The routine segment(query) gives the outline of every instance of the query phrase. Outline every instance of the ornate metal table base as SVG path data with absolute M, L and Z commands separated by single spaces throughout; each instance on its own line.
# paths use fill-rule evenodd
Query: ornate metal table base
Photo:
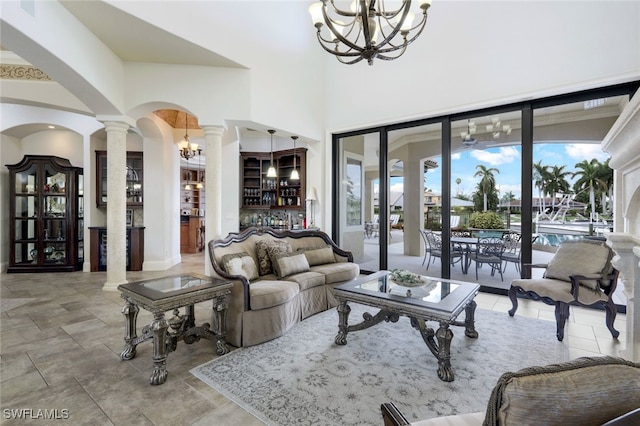
M 454 380 L 454 375 L 451 365 L 451 356 L 450 349 L 453 333 L 450 329 L 450 325 L 465 326 L 465 336 L 472 338 L 478 338 L 478 333 L 475 328 L 475 311 L 477 304 L 472 300 L 465 306 L 465 321 L 449 321 L 439 320 L 439 327 L 437 331 L 427 326 L 426 322 L 430 318 L 420 318 L 409 316 L 412 326 L 418 330 L 427 346 L 438 361 L 438 376 L 441 380 L 449 382 Z M 346 345 L 348 332 L 366 329 L 383 321 L 392 322 L 397 322 L 400 315 L 391 311 L 382 309 L 375 316 L 368 313 L 363 314 L 364 321 L 358 324 L 348 326 L 348 318 L 351 310 L 346 301 L 341 301 L 337 308 L 339 316 L 338 334 L 335 338 L 335 343 L 339 345 Z
M 125 346 L 120 355 L 122 360 L 132 360 L 136 355 L 136 348 L 138 344 L 148 340 L 153 340 L 153 370 L 149 379 L 150 384 L 155 385 L 163 384 L 166 380 L 168 375 L 167 366 L 167 358 L 169 353 L 176 350 L 178 341 L 182 340 L 189 345 L 203 338 L 214 341 L 216 345 L 216 354 L 221 355 L 230 352 L 226 342 L 226 315 L 231 284 L 226 282 L 215 285 L 208 284 L 192 291 L 176 291 L 174 296 L 164 294 L 156 299 L 150 298 L 150 293 L 139 294 L 135 283 L 126 284 L 119 287 L 125 300 L 125 305 L 122 310 L 125 320 Z M 213 329 L 208 322 L 197 327 L 195 321 L 195 315 L 194 304 L 208 300 L 212 300 L 213 308 Z M 154 319 L 150 324 L 143 327 L 140 336 L 137 335 L 137 318 L 140 306 L 153 313 Z M 165 319 L 165 312 L 173 308 L 173 316 L 169 320 Z M 179 308 L 185 307 L 185 313 L 181 316 Z

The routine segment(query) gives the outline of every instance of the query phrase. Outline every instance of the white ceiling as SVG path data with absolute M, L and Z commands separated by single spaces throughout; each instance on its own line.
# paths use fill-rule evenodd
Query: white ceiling
M 239 64 L 172 34 L 124 12 L 102 1 L 82 1 L 62 0 L 60 3 L 119 57 L 124 61 L 226 67 L 243 68 Z

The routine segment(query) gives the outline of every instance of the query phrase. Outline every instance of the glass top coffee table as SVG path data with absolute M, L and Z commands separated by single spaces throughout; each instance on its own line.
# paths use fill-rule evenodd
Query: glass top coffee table
M 450 347 L 453 333 L 449 326 L 465 326 L 465 336 L 472 338 L 479 337 L 474 324 L 476 304 L 474 300 L 480 288 L 479 284 L 424 276 L 419 276 L 423 282 L 415 284 L 396 282 L 391 279 L 389 271 L 381 271 L 352 281 L 334 288 L 334 293 L 339 302 L 337 309 L 339 316 L 339 330 L 334 342 L 339 345 L 346 345 L 348 332 L 366 329 L 383 321 L 397 322 L 401 315 L 409 317 L 412 326 L 418 330 L 427 346 L 438 361 L 438 377 L 444 381 L 454 381 L 454 376 L 450 361 Z M 361 324 L 347 325 L 350 311 L 349 302 L 359 303 L 380 309 L 375 316 L 365 312 Z M 428 320 L 440 323 L 436 331 L 426 325 Z M 464 309 L 465 313 L 465 321 L 457 321 L 457 317 Z

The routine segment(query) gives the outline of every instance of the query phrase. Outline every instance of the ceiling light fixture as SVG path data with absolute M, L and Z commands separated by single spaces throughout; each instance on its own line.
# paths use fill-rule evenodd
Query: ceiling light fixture
M 188 160 L 201 152 L 201 148 L 199 148 L 198 144 L 190 143 L 188 133 L 188 115 L 185 111 L 185 133 L 184 140 L 179 144 L 180 156 Z
M 273 164 L 273 135 L 275 132 L 275 130 L 269 129 L 268 132 L 270 134 L 271 140 L 270 161 L 270 167 L 268 168 L 267 177 L 272 178 L 276 178 L 277 176 L 276 170 Z
M 511 126 L 506 124 L 502 125 L 499 117 L 495 116 L 496 117 L 492 117 L 492 123 L 485 126 L 487 131 L 487 132 L 491 132 L 494 139 L 500 138 L 502 131 L 507 135 L 511 135 Z
M 477 143 L 477 139 L 472 135 L 476 132 L 476 128 L 475 123 L 470 120 L 468 120 L 468 129 L 466 132 L 462 132 L 460 133 L 462 140 L 463 145 L 467 146 L 467 147 L 475 145 Z
M 297 160 L 296 153 L 296 141 L 298 138 L 298 136 L 291 136 L 294 142 L 293 149 L 293 169 L 290 176 L 290 180 L 298 180 L 300 179 L 298 169 L 297 171 L 296 158 Z
M 203 187 L 203 185 L 200 176 L 200 165 L 201 153 L 201 149 L 198 149 L 198 162 L 197 179 L 196 188 L 198 189 L 202 189 Z
M 337 7 L 334 0 L 322 0 L 310 5 L 309 10 L 314 25 L 317 29 L 317 37 L 322 49 L 336 56 L 339 61 L 346 64 L 354 64 L 364 59 L 373 66 L 373 59 L 390 60 L 396 59 L 404 53 L 407 47 L 411 43 L 420 35 L 424 28 L 427 20 L 427 11 L 431 4 L 431 0 L 416 0 L 419 8 L 416 12 L 422 14 L 421 20 L 414 25 L 415 13 L 411 11 L 412 0 L 402 0 L 402 4 L 396 9 L 388 10 L 385 6 L 385 0 L 353 0 L 350 10 L 343 10 Z M 342 22 L 339 18 L 351 18 L 350 22 Z M 325 25 L 328 31 L 321 31 Z

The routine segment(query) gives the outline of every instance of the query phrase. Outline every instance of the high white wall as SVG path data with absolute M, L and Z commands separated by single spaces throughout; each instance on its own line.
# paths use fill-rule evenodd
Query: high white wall
M 589 1 L 573 2 L 551 1 L 433 1 L 426 29 L 421 36 L 410 46 L 402 57 L 392 62 L 378 61 L 371 67 L 364 62 L 349 67 L 330 59 L 326 65 L 327 127 L 331 130 L 346 130 L 378 124 L 432 116 L 484 106 L 498 105 L 513 101 L 595 87 L 638 78 L 640 74 L 640 1 Z

